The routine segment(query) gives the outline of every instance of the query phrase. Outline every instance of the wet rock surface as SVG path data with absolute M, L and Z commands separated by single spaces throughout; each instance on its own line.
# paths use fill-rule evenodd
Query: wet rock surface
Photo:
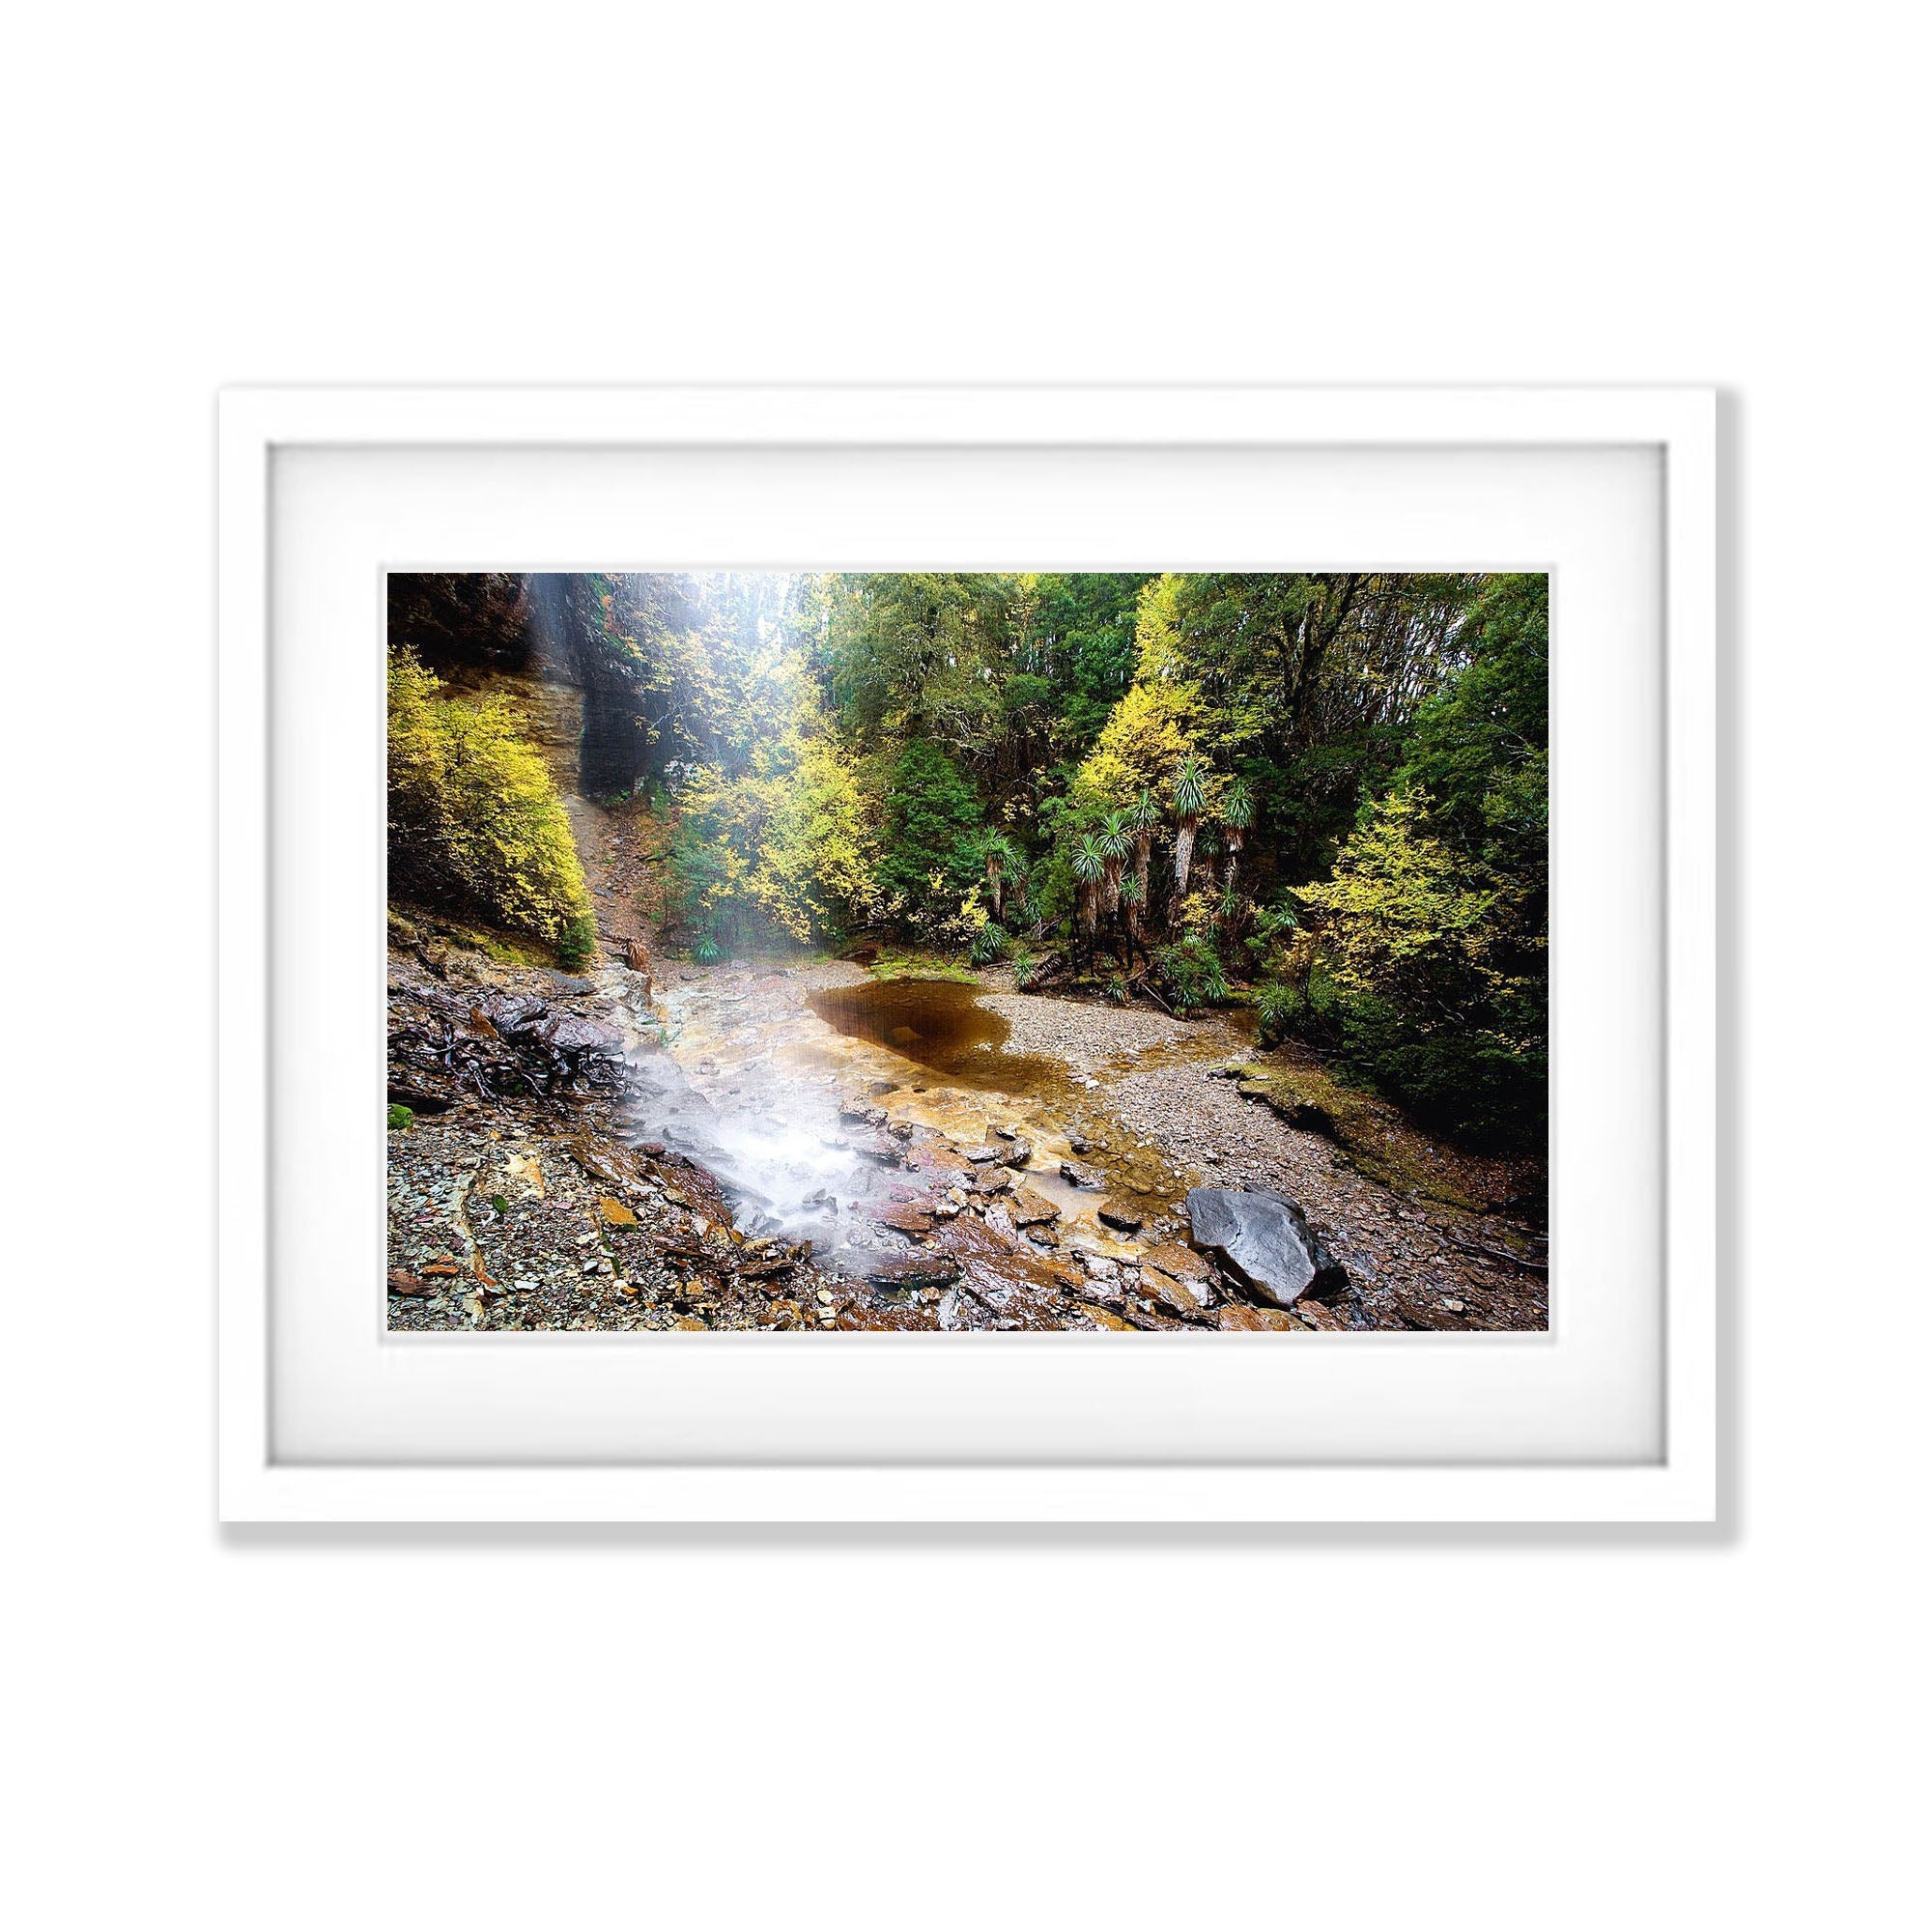
M 1305 1298 L 1330 1304 L 1349 1291 L 1348 1273 L 1315 1236 L 1301 1208 L 1276 1190 L 1203 1188 L 1190 1191 L 1186 1204 L 1194 1244 L 1217 1258 L 1223 1268 L 1255 1298 L 1285 1310 Z
M 393 1329 L 874 1331 L 1132 1327 L 1158 1320 L 1156 1295 L 1135 1297 L 1136 1271 L 1118 1269 L 1097 1308 L 1081 1260 L 1057 1254 L 1062 1207 L 1014 1172 L 1027 1143 L 1008 1135 L 961 1146 L 932 1126 L 828 1094 L 817 1151 L 847 1195 L 817 1189 L 828 1244 L 762 1229 L 774 1207 L 684 1150 L 708 1145 L 727 1170 L 757 1097 L 746 1066 L 715 1052 L 696 1056 L 695 1077 L 668 1055 L 646 1050 L 626 1021 L 621 973 L 593 983 L 495 965 L 472 954 L 439 955 L 440 972 L 401 951 L 390 959 L 390 1086 L 425 1103 L 416 1120 L 388 1133 L 388 1323 Z

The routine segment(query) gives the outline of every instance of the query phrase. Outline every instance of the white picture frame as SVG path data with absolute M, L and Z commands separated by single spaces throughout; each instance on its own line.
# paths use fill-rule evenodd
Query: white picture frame
M 1716 400 L 1707 388 L 696 388 L 233 389 L 220 398 L 219 595 L 220 1208 L 218 1508 L 223 1520 L 1712 1522 L 1719 1510 L 1716 1218 Z M 522 456 L 835 451 L 861 467 L 878 453 L 928 452 L 937 474 L 954 452 L 993 452 L 1023 466 L 1032 452 L 1126 452 L 1144 464 L 1193 461 L 1203 452 L 1290 452 L 1302 464 L 1406 453 L 1637 452 L 1657 472 L 1661 653 L 1657 875 L 1656 1040 L 1622 1040 L 1620 1051 L 1660 1056 L 1659 1149 L 1632 1149 L 1634 1159 L 1662 1154 L 1657 1222 L 1656 1451 L 1641 1458 L 1513 1458 L 1487 1446 L 1352 1458 L 1080 1458 L 1076 1439 L 1049 1457 L 895 1457 L 882 1432 L 866 1457 L 827 1454 L 591 1459 L 577 1435 L 549 1451 L 438 1459 L 334 1437 L 327 1453 L 294 1458 L 277 1447 L 276 1406 L 290 1391 L 273 1371 L 270 1089 L 277 1076 L 270 1001 L 270 709 L 283 699 L 275 668 L 273 518 L 279 460 L 317 451 L 445 452 L 515 470 Z M 991 1389 L 1023 1361 L 1034 1383 L 1072 1372 L 1070 1350 L 1046 1358 L 980 1348 L 965 1372 Z M 734 1338 L 715 1337 L 703 1377 L 789 1377 L 807 1355 L 729 1355 Z M 869 558 L 772 555 L 770 561 L 850 567 Z M 556 1373 L 605 1376 L 610 1348 Z M 485 568 L 495 554 L 407 560 Z M 1147 1351 L 1148 1387 L 1179 1356 Z M 552 565 L 611 560 L 555 554 Z

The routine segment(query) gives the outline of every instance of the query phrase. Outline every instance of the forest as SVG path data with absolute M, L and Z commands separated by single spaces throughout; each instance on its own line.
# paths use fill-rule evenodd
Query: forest
M 478 921 L 546 945 L 566 967 L 589 958 L 597 930 L 554 766 L 542 755 L 530 707 L 474 678 L 474 637 L 491 629 L 585 692 L 576 770 L 598 806 L 652 820 L 666 852 L 652 904 L 661 945 L 697 962 L 830 954 L 867 940 L 939 966 L 1009 966 L 1016 987 L 1188 1013 L 1250 1008 L 1262 1044 L 1298 1040 L 1435 1130 L 1476 1146 L 1540 1151 L 1548 1128 L 1548 580 L 1538 575 L 1328 573 L 718 574 L 470 579 L 467 661 L 450 663 L 432 623 L 392 616 L 388 673 L 391 893 L 469 905 Z

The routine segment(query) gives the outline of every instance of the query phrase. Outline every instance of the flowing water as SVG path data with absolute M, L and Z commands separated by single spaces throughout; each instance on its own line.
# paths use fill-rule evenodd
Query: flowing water
M 872 1215 L 883 1206 L 934 1194 L 932 1172 L 909 1173 L 879 1158 L 906 1142 L 886 1139 L 880 1124 L 841 1117 L 841 1107 L 860 1101 L 879 1108 L 925 1148 L 938 1135 L 957 1148 L 982 1145 L 997 1126 L 1021 1134 L 1036 1151 L 1021 1179 L 1062 1209 L 1062 1229 L 1104 1252 L 1127 1251 L 1094 1217 L 1099 1192 L 1076 1188 L 1060 1175 L 1059 1162 L 1073 1155 L 1065 1125 L 1078 1094 L 1061 1063 L 1006 1051 L 1009 1024 L 969 985 L 940 980 L 814 984 L 830 969 L 722 968 L 674 980 L 660 995 L 668 1050 L 637 1056 L 643 1095 L 637 1133 L 684 1152 L 716 1175 L 735 1203 L 737 1225 L 747 1233 L 810 1240 L 824 1262 L 859 1268 L 884 1244 Z M 1128 1184 L 1124 1171 L 1092 1151 L 1081 1157 L 1113 1183 Z

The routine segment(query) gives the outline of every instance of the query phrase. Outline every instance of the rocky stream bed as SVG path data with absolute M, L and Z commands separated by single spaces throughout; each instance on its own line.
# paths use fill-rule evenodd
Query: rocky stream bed
M 1254 1048 L 1234 1024 L 1018 994 L 995 973 L 982 985 L 877 983 L 856 965 L 674 968 L 658 985 L 623 939 L 593 980 L 501 965 L 473 952 L 406 943 L 391 949 L 389 978 L 389 1100 L 412 1109 L 409 1124 L 389 1132 L 388 1323 L 395 1329 L 1131 1330 L 1175 1332 L 1540 1328 L 1548 1324 L 1544 1251 L 1533 1227 L 1501 1208 L 1508 1177 L 1423 1144 L 1391 1116 L 1369 1126 L 1402 1147 L 1406 1192 L 1366 1173 L 1361 1131 L 1352 1153 L 1245 1076 Z

